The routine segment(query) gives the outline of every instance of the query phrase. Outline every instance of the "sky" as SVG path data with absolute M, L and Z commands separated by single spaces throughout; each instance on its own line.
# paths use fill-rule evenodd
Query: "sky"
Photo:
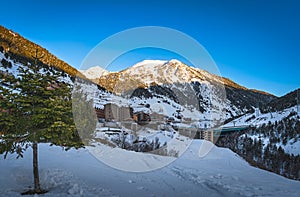
M 221 75 L 249 88 L 262 90 L 280 96 L 300 87 L 299 69 L 300 65 L 300 3 L 296 0 L 225 0 L 197 1 L 187 0 L 183 1 L 153 0 L 149 1 L 119 0 L 102 1 L 98 0 L 73 1 L 61 0 L 46 0 L 42 1 L 36 0 L 13 0 L 1 2 L 0 24 L 16 32 L 47 49 L 56 56 L 79 69 L 86 55 L 100 42 L 112 35 L 130 28 L 145 26 L 160 26 L 175 29 L 188 35 L 200 43 L 208 52 L 217 65 Z M 157 50 L 142 51 L 147 59 L 158 59 L 177 58 L 172 53 L 159 54 Z M 131 61 L 136 63 L 142 58 L 141 53 L 137 59 L 131 58 L 127 63 Z
M 164 60 L 168 61 L 174 59 L 178 60 L 186 64 L 187 65 L 193 66 L 195 67 L 189 60 L 178 54 L 171 51 L 159 48 L 147 47 L 143 48 L 140 48 L 131 50 L 121 55 L 117 58 L 112 61 L 105 69 L 111 71 L 119 71 L 125 69 L 134 65 L 135 63 L 140 62 L 144 60 L 151 60 L 154 58 L 157 60 Z

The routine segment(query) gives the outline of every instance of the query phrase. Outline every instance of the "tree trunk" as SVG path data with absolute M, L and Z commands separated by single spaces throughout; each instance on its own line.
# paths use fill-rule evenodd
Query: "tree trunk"
M 39 173 L 38 166 L 38 144 L 35 142 L 34 142 L 32 147 L 33 149 L 33 166 L 34 182 L 34 189 L 35 193 L 41 193 L 42 191 L 40 187 Z
M 47 190 L 42 190 L 40 187 L 39 175 L 38 164 L 38 144 L 39 143 L 35 142 L 32 144 L 33 154 L 33 165 L 34 183 L 34 189 L 32 190 L 27 191 L 20 193 L 23 195 L 30 195 L 39 194 L 43 194 L 47 192 Z

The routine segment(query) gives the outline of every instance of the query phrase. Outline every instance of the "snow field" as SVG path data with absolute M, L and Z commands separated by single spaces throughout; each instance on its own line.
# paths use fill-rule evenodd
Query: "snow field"
M 229 149 L 219 148 L 214 146 L 208 154 L 204 157 L 199 157 L 199 149 L 203 141 L 199 140 L 195 140 L 184 154 L 169 165 L 163 168 L 143 173 L 121 171 L 110 167 L 99 161 L 88 152 L 88 149 L 71 150 L 66 152 L 58 147 L 51 147 L 47 144 L 39 144 L 39 151 L 40 167 L 42 187 L 51 190 L 43 196 L 158 196 L 299 196 L 300 192 L 300 182 L 287 179 L 278 175 L 252 167 Z M 31 156 L 30 148 L 25 154 L 23 159 L 15 160 L 12 155 L 6 160 L 0 159 L 0 196 L 20 196 L 19 193 L 27 189 L 32 183 Z M 127 163 L 128 158 L 118 160 L 123 163 Z M 146 153 L 144 157 L 153 157 L 153 155 Z M 119 148 L 114 151 L 121 151 Z

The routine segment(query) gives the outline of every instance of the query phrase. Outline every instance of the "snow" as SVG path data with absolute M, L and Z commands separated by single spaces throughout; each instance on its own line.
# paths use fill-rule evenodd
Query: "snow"
M 125 81 L 127 76 L 129 76 L 134 79 L 142 79 L 143 82 L 148 85 L 153 82 L 157 84 L 164 84 L 183 83 L 190 82 L 193 77 L 193 81 L 197 81 L 202 82 L 204 78 L 202 77 L 204 76 L 210 79 L 217 79 L 214 76 L 206 72 L 196 68 L 190 67 L 175 59 L 169 61 L 165 60 L 145 60 L 137 63 L 131 67 L 121 72 L 125 76 L 124 79 Z M 205 74 L 202 76 L 201 74 Z
M 211 74 L 204 70 L 186 65 L 180 61 L 176 59 L 166 60 L 151 60 L 147 59 L 137 63 L 119 73 L 124 77 L 119 79 L 121 81 L 126 81 L 128 76 L 134 79 L 136 78 L 141 79 L 144 83 L 149 85 L 152 81 L 158 84 L 166 83 L 166 82 L 170 84 L 175 83 L 184 83 L 194 81 L 202 82 L 207 81 L 214 81 L 223 84 L 223 78 Z M 103 75 L 106 75 L 110 73 L 104 69 L 98 66 L 89 68 L 88 70 L 80 70 L 87 78 L 94 79 L 99 78 Z
M 263 145 L 263 149 L 265 149 L 270 142 L 270 141 L 269 137 L 264 137 L 261 135 L 247 135 L 249 137 L 254 141 L 256 140 L 257 141 L 261 140 Z M 244 134 L 239 137 L 244 138 L 246 137 L 246 135 L 246 134 Z
M 162 65 L 168 62 L 165 60 L 144 60 L 142 61 L 137 63 L 132 66 L 132 68 L 135 68 L 143 66 L 150 67 L 150 68 L 158 65 Z
M 104 105 L 109 103 L 114 104 L 120 107 L 122 106 L 127 107 L 129 106 L 128 101 L 128 100 L 119 96 L 106 92 L 99 90 L 95 84 L 87 84 L 76 81 L 73 89 L 73 93 L 80 92 L 87 96 L 86 100 L 93 100 L 94 104 L 94 108 L 95 107 L 99 109 L 104 109 Z
M 170 163 L 176 159 L 172 157 L 167 157 L 138 152 L 130 151 L 125 150 L 120 148 L 115 148 L 109 147 L 105 145 L 99 144 L 95 144 L 94 146 L 88 147 L 88 150 L 98 159 L 107 165 L 113 167 L 113 168 L 131 172 L 139 172 L 152 171 L 150 170 L 161 168 L 164 163 Z
M 157 84 L 162 85 L 172 90 L 176 90 L 174 92 L 179 99 L 179 104 L 174 102 L 169 98 L 165 96 L 159 95 L 156 97 L 154 92 L 149 91 L 155 96 L 151 99 L 127 99 L 108 93 L 105 94 L 101 93 L 101 98 L 96 98 L 95 94 L 93 93 L 92 97 L 94 97 L 95 107 L 102 109 L 106 103 L 113 103 L 119 106 L 129 106 L 133 108 L 134 112 L 141 111 L 149 114 L 149 109 L 140 107 L 139 103 L 150 104 L 150 112 L 155 112 L 169 117 L 174 115 L 179 108 L 182 112 L 181 115 L 186 118 L 190 118 L 193 120 L 198 120 L 209 119 L 209 122 L 200 126 L 214 127 L 218 121 L 221 122 L 225 120 L 225 114 L 223 109 L 228 108 L 232 113 L 228 114 L 226 118 L 231 118 L 231 114 L 238 115 L 242 113 L 242 110 L 237 108 L 233 105 L 224 97 L 217 96 L 220 90 L 218 90 L 208 81 L 218 81 L 219 78 L 204 71 L 196 68 L 190 67 L 175 59 L 169 61 L 165 60 L 144 60 L 127 69 L 120 72 L 120 76 L 118 84 L 122 86 L 128 82 L 128 78 L 139 81 L 140 80 L 146 85 L 150 86 L 154 82 Z M 203 98 L 203 102 L 202 107 L 206 110 L 207 114 L 202 114 L 195 109 L 199 108 L 197 100 L 197 92 L 194 91 L 191 82 L 199 82 L 199 89 L 200 93 Z M 91 74 L 98 77 L 96 67 L 94 73 Z M 191 106 L 185 106 L 186 101 Z M 89 89 L 88 87 L 84 87 L 81 89 Z M 190 109 L 193 104 L 194 109 Z
M 0 51 L 0 61 L 3 59 L 4 59 L 11 63 L 12 64 L 12 68 L 6 69 L 5 69 L 1 63 L 1 62 L 0 63 L 1 67 L 0 65 L 0 71 L 6 72 L 7 70 L 8 72 L 8 73 L 13 75 L 14 77 L 18 77 L 19 71 L 18 73 L 18 68 L 21 67 L 25 67 L 22 64 L 18 63 L 14 63 L 14 61 L 9 58 L 7 58 L 9 59 L 5 58 L 4 53 L 1 53 Z
M 190 118 L 194 120 L 196 120 L 200 119 L 200 112 L 196 110 L 190 110 L 185 108 L 179 104 L 170 99 L 166 97 L 159 98 L 155 97 L 147 99 L 135 99 L 137 98 L 132 99 L 129 101 L 131 106 L 132 107 L 137 110 L 134 111 L 145 111 L 140 109 L 139 108 L 139 103 L 143 102 L 150 105 L 150 109 L 152 113 L 155 112 L 169 117 L 173 116 L 174 112 L 175 114 L 177 109 L 183 109 L 182 115 L 186 118 Z M 148 108 L 144 108 L 145 110 L 149 110 Z M 168 102 L 163 102 L 164 100 Z
M 176 59 L 172 59 L 168 62 L 170 63 L 177 64 L 181 64 L 183 62 L 180 62 L 180 61 Z
M 297 110 L 297 106 L 293 106 L 293 107 L 288 108 L 281 111 L 269 113 L 264 114 L 260 113 L 259 109 L 255 108 L 255 113 L 250 114 L 246 114 L 224 125 L 224 127 L 243 126 L 254 126 L 258 127 L 264 124 L 268 124 L 270 121 L 273 125 L 274 124 L 276 120 L 277 122 L 287 117 L 292 113 L 290 112 L 296 112 Z M 282 142 L 276 143 L 277 147 L 281 146 L 285 153 L 296 155 L 300 155 L 300 141 L 299 137 L 294 139 L 290 139 L 285 146 Z M 269 141 L 269 137 L 263 137 L 263 135 L 250 135 L 246 135 L 251 138 L 253 140 L 257 140 L 261 139 L 264 145 L 263 148 L 267 148 L 265 147 L 270 143 Z M 245 137 L 244 133 L 241 137 Z M 294 115 L 293 117 L 289 117 L 291 118 L 295 118 Z
M 300 155 L 300 140 L 299 140 L 295 142 L 295 141 L 296 140 L 292 139 L 290 140 L 289 140 L 287 144 L 284 147 L 282 144 L 282 147 L 286 153 L 292 154 L 295 155 Z
M 19 68 L 26 68 L 26 66 L 20 63 L 10 59 L 10 57 L 6 58 L 4 54 L 0 52 L 0 72 L 4 72 L 14 76 L 16 78 L 22 78 L 19 75 Z M 58 80 L 69 84 L 73 84 L 73 83 L 69 75 L 66 76 L 68 77 L 58 77 Z M 4 59 L 12 64 L 12 67 L 7 69 L 3 67 L 3 65 L 1 63 L 2 59 Z M 40 73 L 45 74 L 46 72 L 44 68 L 41 68 L 39 71 Z M 27 64 L 30 65 L 29 61 Z
M 263 114 L 259 112 L 257 108 L 254 110 L 257 112 L 250 114 L 246 114 L 224 125 L 224 127 L 240 126 L 246 125 L 259 126 L 263 124 L 268 124 L 269 120 L 271 123 L 275 123 L 275 121 L 279 121 L 286 117 L 292 112 L 296 112 L 297 110 L 297 106 L 293 106 L 293 107 L 288 108 L 278 112 L 272 112 Z M 250 118 L 253 116 L 255 116 L 255 118 L 251 119 Z M 248 120 L 249 118 L 249 122 L 245 121 Z M 258 117 L 257 115 L 258 113 Z
M 284 151 L 285 153 L 290 154 L 296 155 L 300 155 L 300 141 L 295 141 L 295 139 L 294 139 L 289 140 L 285 146 L 282 142 L 276 143 L 277 148 L 281 147 Z M 270 142 L 270 141 L 269 137 L 263 137 L 263 135 L 247 135 L 249 137 L 254 141 L 254 140 L 258 141 L 261 140 L 263 145 L 263 149 L 267 148 L 266 147 Z M 244 134 L 239 137 L 244 138 L 246 135 L 246 134 Z
M 234 153 L 227 149 L 218 148 L 209 142 L 197 140 L 190 145 L 191 141 L 180 135 L 169 136 L 171 133 L 146 130 L 141 135 L 153 140 L 158 137 L 161 144 L 168 142 L 168 151 L 179 151 L 180 158 L 155 155 L 148 153 L 139 153 L 122 149 L 117 147 L 113 148 L 96 142 L 85 149 L 65 151 L 58 147 L 51 147 L 46 144 L 40 144 L 40 168 L 42 187 L 51 191 L 44 196 L 163 196 L 199 196 L 199 192 L 204 196 L 286 196 L 300 196 L 300 182 L 289 180 L 278 175 L 251 167 Z M 130 76 L 145 74 L 143 80 L 149 84 L 154 81 L 161 85 L 161 76 L 171 83 L 175 82 L 200 81 L 200 92 L 206 102 L 211 102 L 203 114 L 193 108 L 181 105 L 164 96 L 160 98 L 155 97 L 147 99 L 126 99 L 116 95 L 98 90 L 97 85 L 80 84 L 80 89 L 87 94 L 87 99 L 94 99 L 94 107 L 103 109 L 104 104 L 113 103 L 119 106 L 128 106 L 133 107 L 134 111 L 147 111 L 154 112 L 171 117 L 179 108 L 184 118 L 189 118 L 193 121 L 204 120 L 196 125 L 200 127 L 214 127 L 213 119 L 218 120 L 224 115 L 220 113 L 224 107 L 224 103 L 212 95 L 214 90 L 212 84 L 201 80 L 208 79 L 219 80 L 214 76 L 204 71 L 193 68 L 185 70 L 183 64 L 177 60 L 164 61 L 160 60 L 145 60 L 124 71 Z M 0 158 L 0 196 L 19 196 L 19 193 L 29 188 L 32 184 L 32 158 L 31 151 L 27 151 L 23 159 L 16 160 L 11 156 L 7 159 Z M 296 109 L 290 108 L 276 114 L 261 114 L 246 123 L 258 126 L 269 121 L 274 122 L 287 116 Z M 100 67 L 94 67 L 82 72 L 89 78 L 94 79 L 108 72 Z M 295 142 L 291 140 L 282 148 L 290 154 L 300 154 L 300 141 Z M 247 120 L 256 113 L 246 115 L 224 126 L 240 126 L 245 124 Z M 238 109 L 227 100 L 228 108 L 234 115 L 240 114 L 242 109 Z M 17 75 L 17 68 L 24 65 L 9 60 L 12 64 L 11 74 Z M 95 138 L 103 136 L 104 126 L 95 134 Z M 165 66 L 164 72 L 160 73 L 158 66 Z M 175 87 L 185 94 L 185 87 Z M 269 142 L 268 138 L 262 139 L 265 146 Z M 182 127 L 191 127 L 182 123 L 177 123 Z M 190 76 L 197 71 L 200 76 Z M 6 57 L 0 52 L 0 59 Z M 143 107 L 150 103 L 150 108 Z M 254 139 L 260 136 L 250 136 Z M 1 71 L 5 71 L 3 67 L 0 67 Z M 154 76 L 147 76 L 150 72 Z M 176 64 L 172 66 L 168 64 Z
M 58 147 L 51 147 L 47 144 L 39 144 L 39 150 L 40 172 L 42 187 L 50 191 L 42 196 L 126 196 L 221 196 L 300 196 L 300 182 L 291 180 L 280 176 L 251 166 L 234 153 L 228 149 L 213 146 L 210 152 L 204 157 L 199 157 L 199 149 L 205 141 L 195 140 L 184 154 L 169 165 L 163 168 L 144 173 L 128 172 L 117 170 L 106 165 L 99 161 L 89 153 L 88 149 L 84 149 L 65 151 Z M 32 154 L 30 149 L 25 153 L 24 158 L 16 160 L 14 156 L 10 156 L 5 160 L 0 158 L 0 197 L 21 196 L 19 193 L 29 188 L 32 184 Z M 146 162 L 154 155 L 146 154 L 130 153 L 132 157 L 144 157 Z M 116 161 L 120 162 L 125 165 L 130 165 L 130 158 L 125 157 L 121 159 L 116 157 Z M 115 149 L 120 155 L 129 153 L 123 150 Z M 146 165 L 141 162 L 140 165 Z
M 101 77 L 102 76 L 109 74 L 110 72 L 99 66 L 94 66 L 96 67 L 92 67 L 86 70 L 80 70 L 81 73 L 86 77 L 90 79 L 96 79 Z

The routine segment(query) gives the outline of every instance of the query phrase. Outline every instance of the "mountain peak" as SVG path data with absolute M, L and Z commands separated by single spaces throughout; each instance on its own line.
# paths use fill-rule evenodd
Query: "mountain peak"
M 169 61 L 163 60 L 144 60 L 142 61 L 137 63 L 132 66 L 131 68 L 135 68 L 143 66 L 151 66 L 162 65 L 168 62 Z
M 182 62 L 176 59 L 170 59 L 172 60 L 168 61 L 169 63 L 178 64 L 182 64 Z
M 160 84 L 158 85 L 167 84 L 182 84 L 186 83 L 197 82 L 201 83 L 205 82 L 221 84 L 228 88 L 232 88 L 251 92 L 254 94 L 262 94 L 269 98 L 274 96 L 255 90 L 251 90 L 238 84 L 227 78 L 226 78 L 212 74 L 204 70 L 186 65 L 186 64 L 176 59 L 166 60 L 155 60 L 147 59 L 142 61 L 141 61 L 126 69 L 118 72 L 109 72 L 98 66 L 94 67 L 82 72 L 86 77 L 92 80 L 111 91 L 113 91 L 116 85 L 120 86 L 129 83 L 133 83 L 123 88 L 129 88 L 133 89 L 140 86 L 146 87 L 152 84 Z
M 110 72 L 99 66 L 96 66 L 92 67 L 88 68 L 90 69 L 84 70 L 80 70 L 81 73 L 86 77 L 90 79 L 96 79 L 101 77 L 102 76 L 109 74 Z

